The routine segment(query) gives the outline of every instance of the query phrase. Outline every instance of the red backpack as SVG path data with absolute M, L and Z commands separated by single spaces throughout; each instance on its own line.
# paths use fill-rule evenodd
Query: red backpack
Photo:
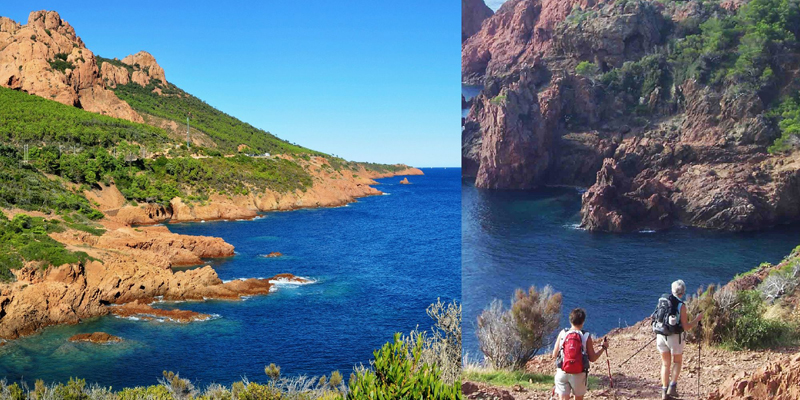
M 562 341 L 558 367 L 562 369 L 565 373 L 574 374 L 588 372 L 589 366 L 588 354 L 586 352 L 583 345 L 583 337 L 586 333 L 582 331 L 566 330 L 565 328 L 566 333 Z

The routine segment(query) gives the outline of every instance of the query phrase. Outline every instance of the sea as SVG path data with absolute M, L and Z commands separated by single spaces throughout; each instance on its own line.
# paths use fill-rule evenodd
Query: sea
M 561 326 L 568 327 L 568 311 L 580 306 L 588 312 L 585 329 L 600 336 L 615 328 L 635 324 L 651 314 L 660 295 L 669 292 L 671 281 L 684 279 L 689 294 L 709 284 L 726 283 L 737 274 L 750 270 L 763 262 L 778 263 L 800 243 L 800 226 L 788 225 L 757 232 L 733 233 L 681 227 L 659 232 L 645 231 L 622 234 L 594 233 L 579 229 L 582 190 L 574 188 L 553 188 L 534 191 L 489 191 L 475 188 L 470 179 L 462 180 L 462 251 L 463 351 L 473 362 L 482 360 L 475 332 L 478 314 L 497 298 L 508 308 L 515 289 L 550 286 L 563 295 Z
M 368 364 L 375 350 L 392 339 L 394 332 L 407 333 L 416 328 L 429 329 L 435 322 L 426 315 L 426 307 L 440 299 L 446 302 L 461 299 L 461 237 L 461 173 L 459 168 L 424 169 L 425 176 L 409 176 L 410 185 L 399 185 L 400 177 L 378 179 L 384 195 L 367 197 L 342 207 L 265 213 L 254 220 L 166 224 L 173 233 L 216 236 L 235 246 L 236 254 L 231 258 L 208 260 L 223 280 L 270 277 L 282 272 L 310 278 L 315 283 L 304 285 L 279 285 L 276 292 L 239 301 L 160 303 L 156 307 L 186 309 L 213 315 L 214 319 L 186 324 L 126 319 L 111 316 L 95 318 L 76 325 L 50 327 L 35 335 L 8 342 L 0 351 L 0 376 L 10 381 L 25 381 L 32 387 L 34 381 L 65 382 L 72 377 L 115 388 L 157 384 L 164 370 L 176 372 L 201 387 L 213 383 L 229 385 L 244 378 L 254 382 L 267 381 L 263 368 L 272 362 L 280 366 L 283 376 L 317 376 L 339 370 L 346 378 L 357 364 Z M 72 343 L 67 340 L 73 334 L 100 331 L 122 337 L 124 342 L 111 344 Z M 278 258 L 261 257 L 276 250 L 285 256 Z

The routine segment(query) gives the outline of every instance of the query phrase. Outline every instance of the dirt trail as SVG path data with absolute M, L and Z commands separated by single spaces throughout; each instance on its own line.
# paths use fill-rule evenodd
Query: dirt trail
M 585 398 L 610 399 L 660 399 L 660 356 L 657 352 L 655 342 L 649 345 L 620 369 L 620 364 L 653 338 L 649 325 L 644 323 L 640 323 L 634 326 L 613 331 L 609 335 L 611 345 L 609 350 L 614 388 L 610 388 L 605 355 L 593 365 L 589 375 L 598 377 L 599 383 L 590 388 Z M 707 398 L 710 393 L 735 374 L 742 371 L 754 371 L 769 363 L 791 355 L 800 351 L 798 347 L 757 351 L 730 351 L 702 346 L 701 387 L 701 398 Z M 680 399 L 696 399 L 698 394 L 697 377 L 698 345 L 689 342 L 684 349 L 684 361 L 678 387 Z M 508 400 L 551 399 L 551 391 L 518 391 L 506 388 L 493 388 L 478 384 L 479 391 L 466 396 L 470 399 L 499 399 Z M 528 365 L 529 372 L 552 375 L 555 371 L 553 362 L 549 355 L 537 356 Z

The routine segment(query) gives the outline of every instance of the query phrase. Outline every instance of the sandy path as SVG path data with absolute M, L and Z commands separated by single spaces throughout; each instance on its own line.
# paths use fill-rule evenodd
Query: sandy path
M 660 357 L 653 342 L 620 369 L 619 364 L 632 355 L 653 337 L 649 325 L 641 323 L 609 334 L 611 345 L 609 350 L 614 388 L 610 389 L 605 356 L 593 364 L 590 373 L 601 381 L 587 392 L 586 398 L 619 399 L 660 399 Z M 701 398 L 705 398 L 724 381 L 736 373 L 742 371 L 753 371 L 782 356 L 800 351 L 798 347 L 758 351 L 730 351 L 702 346 L 702 366 L 700 371 L 701 383 Z M 696 399 L 698 391 L 697 379 L 698 353 L 698 345 L 689 343 L 685 346 L 683 369 L 681 373 L 678 388 L 682 399 Z M 550 391 L 517 391 L 506 388 L 493 388 L 478 384 L 480 391 L 466 396 L 470 399 L 500 399 L 507 400 L 550 399 Z M 553 363 L 549 356 L 538 356 L 528 364 L 529 371 L 534 373 L 555 374 Z

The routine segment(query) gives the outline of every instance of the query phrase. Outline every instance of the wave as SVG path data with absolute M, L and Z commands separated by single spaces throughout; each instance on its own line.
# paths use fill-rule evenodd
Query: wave
M 574 223 L 572 224 L 568 224 L 562 225 L 566 228 L 576 230 L 586 230 L 585 228 L 581 227 L 580 223 Z
M 297 276 L 297 278 L 305 280 L 301 282 L 284 278 L 274 279 L 269 280 L 269 284 L 270 283 L 277 286 L 299 286 L 312 284 L 317 283 L 317 280 L 309 278 Z
M 648 229 L 645 229 L 638 231 L 638 233 L 656 233 L 656 230 Z

